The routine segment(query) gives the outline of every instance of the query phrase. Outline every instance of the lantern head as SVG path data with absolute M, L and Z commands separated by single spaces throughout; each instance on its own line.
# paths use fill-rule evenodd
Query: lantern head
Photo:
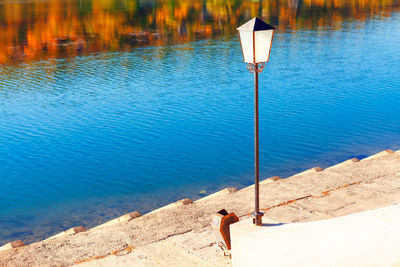
M 242 50 L 243 58 L 246 63 L 250 63 L 254 64 L 259 63 L 268 62 L 271 47 L 275 28 L 256 17 L 255 17 L 249 21 L 238 28 L 237 29 L 238 32 Z

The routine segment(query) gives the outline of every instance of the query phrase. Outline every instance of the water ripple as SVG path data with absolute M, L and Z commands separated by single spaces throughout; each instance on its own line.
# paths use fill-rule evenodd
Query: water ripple
M 0 243 L 14 239 L 32 236 L 37 239 L 77 224 L 85 223 L 90 226 L 127 211 L 138 209 L 143 212 L 182 197 L 199 197 L 199 189 L 211 191 L 230 185 L 244 186 L 252 183 L 253 167 L 253 80 L 242 61 L 237 38 L 202 41 L 173 46 L 138 48 L 130 51 L 102 53 L 67 59 L 53 59 L 15 66 L 7 65 L 0 67 L 0 229 L 14 229 L 0 232 Z M 260 133 L 261 177 L 275 175 L 285 176 L 317 164 L 327 166 L 354 156 L 370 154 L 389 147 L 400 149 L 399 66 L 400 18 L 396 15 L 389 22 L 378 20 L 361 28 L 344 26 L 343 30 L 326 29 L 278 33 L 267 68 L 260 76 Z M 22 213 L 30 217 L 31 223 L 27 225 L 19 219 Z M 44 230 L 33 225 L 46 225 Z

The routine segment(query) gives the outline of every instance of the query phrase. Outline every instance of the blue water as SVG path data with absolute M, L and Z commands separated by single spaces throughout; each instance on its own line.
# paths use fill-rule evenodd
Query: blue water
M 243 62 L 237 37 L 229 35 L 195 42 L 158 47 L 135 48 L 122 52 L 107 52 L 71 58 L 55 59 L 0 66 L 0 243 L 18 239 L 34 241 L 76 225 L 92 226 L 129 211 L 137 210 L 144 212 L 184 197 L 200 198 L 202 189 L 209 193 L 228 186 L 246 186 L 253 182 L 253 78 Z M 278 32 L 275 36 L 270 60 L 260 77 L 260 151 L 261 177 L 286 176 L 314 166 L 325 167 L 352 157 L 363 157 L 387 148 L 400 149 L 400 15 L 394 12 L 390 18 L 372 17 L 364 22 L 347 20 L 340 28 L 328 27 Z

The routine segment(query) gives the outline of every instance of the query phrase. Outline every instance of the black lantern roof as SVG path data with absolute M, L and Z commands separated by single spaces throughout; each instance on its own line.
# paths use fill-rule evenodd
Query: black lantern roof
M 256 31 L 272 30 L 276 29 L 272 26 L 266 23 L 262 20 L 257 17 L 255 17 L 249 21 L 238 28 L 237 29 L 237 30 L 242 31 L 249 31 L 251 32 Z

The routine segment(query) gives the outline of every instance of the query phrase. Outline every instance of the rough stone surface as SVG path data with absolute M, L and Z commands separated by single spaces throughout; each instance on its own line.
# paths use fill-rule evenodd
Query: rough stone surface
M 230 192 L 228 193 L 233 193 L 238 191 L 239 190 L 235 187 L 229 187 L 226 189 Z
M 278 176 L 274 176 L 269 178 L 272 179 L 274 181 L 280 180 L 282 178 Z
M 0 247 L 0 251 L 3 251 L 19 247 L 24 246 L 24 242 L 20 240 L 15 240 L 17 241 L 13 241 L 6 244 Z
M 133 219 L 134 219 L 141 216 L 141 214 L 137 211 L 133 211 L 135 212 L 130 212 L 129 215 L 130 218 Z
M 135 219 L 98 229 L 93 229 L 77 234 L 46 240 L 0 253 L 0 266 L 68 266 L 78 262 L 82 266 L 151 266 L 155 265 L 168 266 L 222 266 L 230 264 L 229 258 L 225 257 L 217 245 L 210 229 L 210 220 L 213 213 L 224 208 L 236 214 L 241 219 L 248 218 L 254 207 L 254 187 L 248 187 L 233 193 L 218 195 L 214 197 L 187 205 L 173 205 L 168 208 L 141 216 Z M 304 173 L 294 177 L 260 184 L 260 206 L 266 217 L 285 223 L 311 221 L 330 218 L 400 203 L 400 153 L 386 153 L 386 155 L 320 172 Z
M 183 205 L 188 205 L 193 203 L 193 201 L 191 199 L 187 198 L 181 200 L 180 201 L 179 199 L 178 204 Z
M 86 231 L 86 228 L 85 227 L 81 225 L 82 226 L 79 226 L 72 228 L 74 230 L 71 232 L 75 233 L 78 233 Z

